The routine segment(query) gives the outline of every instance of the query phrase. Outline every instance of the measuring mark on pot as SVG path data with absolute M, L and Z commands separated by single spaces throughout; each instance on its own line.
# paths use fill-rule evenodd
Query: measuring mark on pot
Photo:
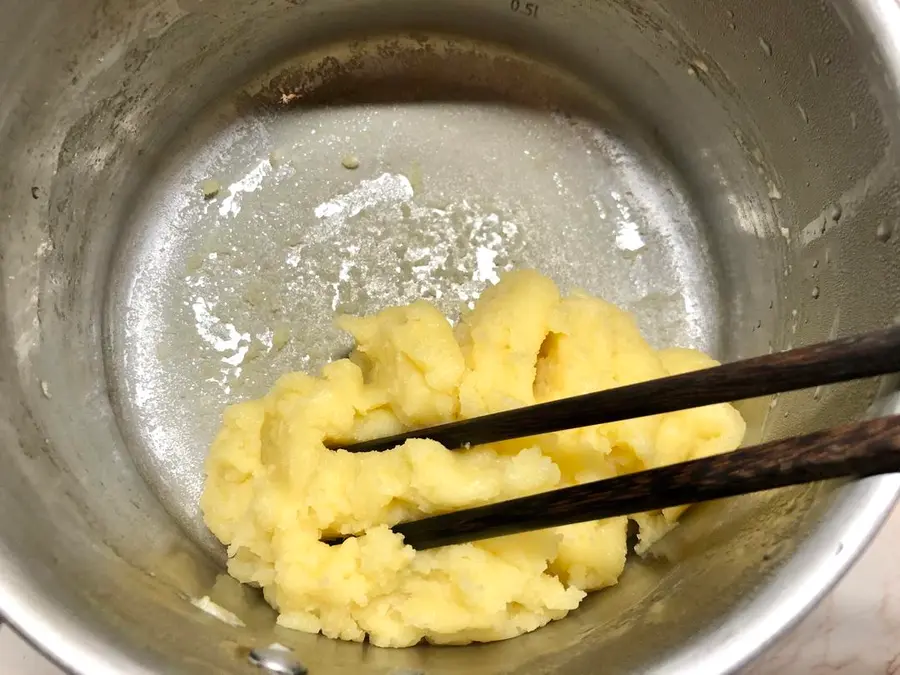
M 539 5 L 533 2 L 526 2 L 523 0 L 510 0 L 509 5 L 510 11 L 521 14 L 534 19 L 538 19 Z

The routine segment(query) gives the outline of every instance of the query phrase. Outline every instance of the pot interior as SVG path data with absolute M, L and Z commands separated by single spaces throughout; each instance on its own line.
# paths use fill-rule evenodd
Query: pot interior
M 820 593 L 861 547 L 896 494 L 898 482 L 880 478 L 848 487 L 820 485 L 698 506 L 644 558 L 633 556 L 618 586 L 592 595 L 566 619 L 509 642 L 462 648 L 383 650 L 280 629 L 256 593 L 223 576 L 223 550 L 203 525 L 198 508 L 204 455 L 226 404 L 265 392 L 281 372 L 312 369 L 346 353 L 351 344 L 331 326 L 334 312 L 367 313 L 425 296 L 453 317 L 506 269 L 536 267 L 566 288 L 582 287 L 633 312 L 652 344 L 697 347 L 728 361 L 888 325 L 898 313 L 898 267 L 894 73 L 870 30 L 874 0 L 835 8 L 818 2 L 682 3 L 488 0 L 378 0 L 235 2 L 117 0 L 83 4 L 71 15 L 52 1 L 33 8 L 7 2 L 13 21 L 0 31 L 0 189 L 8 220 L 0 235 L 3 272 L 0 493 L 0 569 L 13 584 L 0 590 L 0 611 L 78 672 L 253 673 L 249 651 L 278 641 L 312 673 L 594 672 L 599 658 L 605 673 L 724 672 L 739 665 Z M 868 382 L 740 403 L 751 442 L 819 428 L 892 407 L 891 384 Z M 239 629 L 200 611 L 190 601 L 208 595 L 247 624 Z

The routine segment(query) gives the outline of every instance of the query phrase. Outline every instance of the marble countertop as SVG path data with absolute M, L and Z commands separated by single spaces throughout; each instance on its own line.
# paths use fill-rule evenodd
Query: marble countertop
M 900 675 L 900 566 L 897 562 L 900 551 L 900 507 L 897 507 L 869 548 L 829 595 L 794 630 L 779 641 L 741 675 L 770 675 L 789 673 L 802 673 L 806 675 Z
M 785 673 L 802 673 L 806 675 L 900 675 L 900 566 L 896 563 L 900 548 L 900 508 L 897 508 L 872 545 L 829 596 L 789 634 L 783 638 L 741 675 L 781 675 Z M 7 628 L 0 628 L 0 672 L 4 675 L 63 675 L 61 671 L 50 664 Z

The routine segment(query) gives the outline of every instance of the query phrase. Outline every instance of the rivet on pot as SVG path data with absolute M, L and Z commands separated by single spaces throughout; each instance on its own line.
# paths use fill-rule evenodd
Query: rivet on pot
M 297 659 L 292 651 L 277 645 L 273 645 L 268 647 L 252 649 L 248 658 L 251 663 L 266 671 L 280 675 L 306 675 L 309 670 Z

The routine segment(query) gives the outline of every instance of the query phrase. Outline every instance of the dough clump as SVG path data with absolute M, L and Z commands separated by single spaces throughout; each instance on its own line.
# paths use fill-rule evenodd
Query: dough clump
M 325 443 L 345 443 L 713 366 L 716 362 L 697 351 L 679 348 L 656 351 L 645 342 L 630 314 L 578 290 L 563 299 L 554 283 L 534 270 L 508 273 L 454 326 L 427 301 L 387 309 L 371 317 L 340 317 L 338 322 L 358 343 L 351 357 L 328 364 L 318 377 L 296 372 L 281 377 L 265 397 L 229 407 L 206 462 L 206 482 L 201 504 L 207 526 L 229 548 L 228 572 L 241 582 L 260 586 L 285 627 L 345 640 L 369 640 L 381 647 L 406 647 L 424 640 L 436 644 L 460 644 L 507 639 L 538 628 L 576 608 L 587 592 L 616 584 L 626 562 L 626 517 L 417 552 L 389 529 L 390 524 L 732 450 L 741 443 L 746 425 L 737 410 L 726 404 L 454 451 L 428 440 L 412 440 L 387 452 L 354 454 L 326 449 Z M 640 528 L 638 551 L 642 552 L 674 525 L 683 508 L 634 516 Z M 334 547 L 321 542 L 320 538 L 340 534 L 362 534 Z

